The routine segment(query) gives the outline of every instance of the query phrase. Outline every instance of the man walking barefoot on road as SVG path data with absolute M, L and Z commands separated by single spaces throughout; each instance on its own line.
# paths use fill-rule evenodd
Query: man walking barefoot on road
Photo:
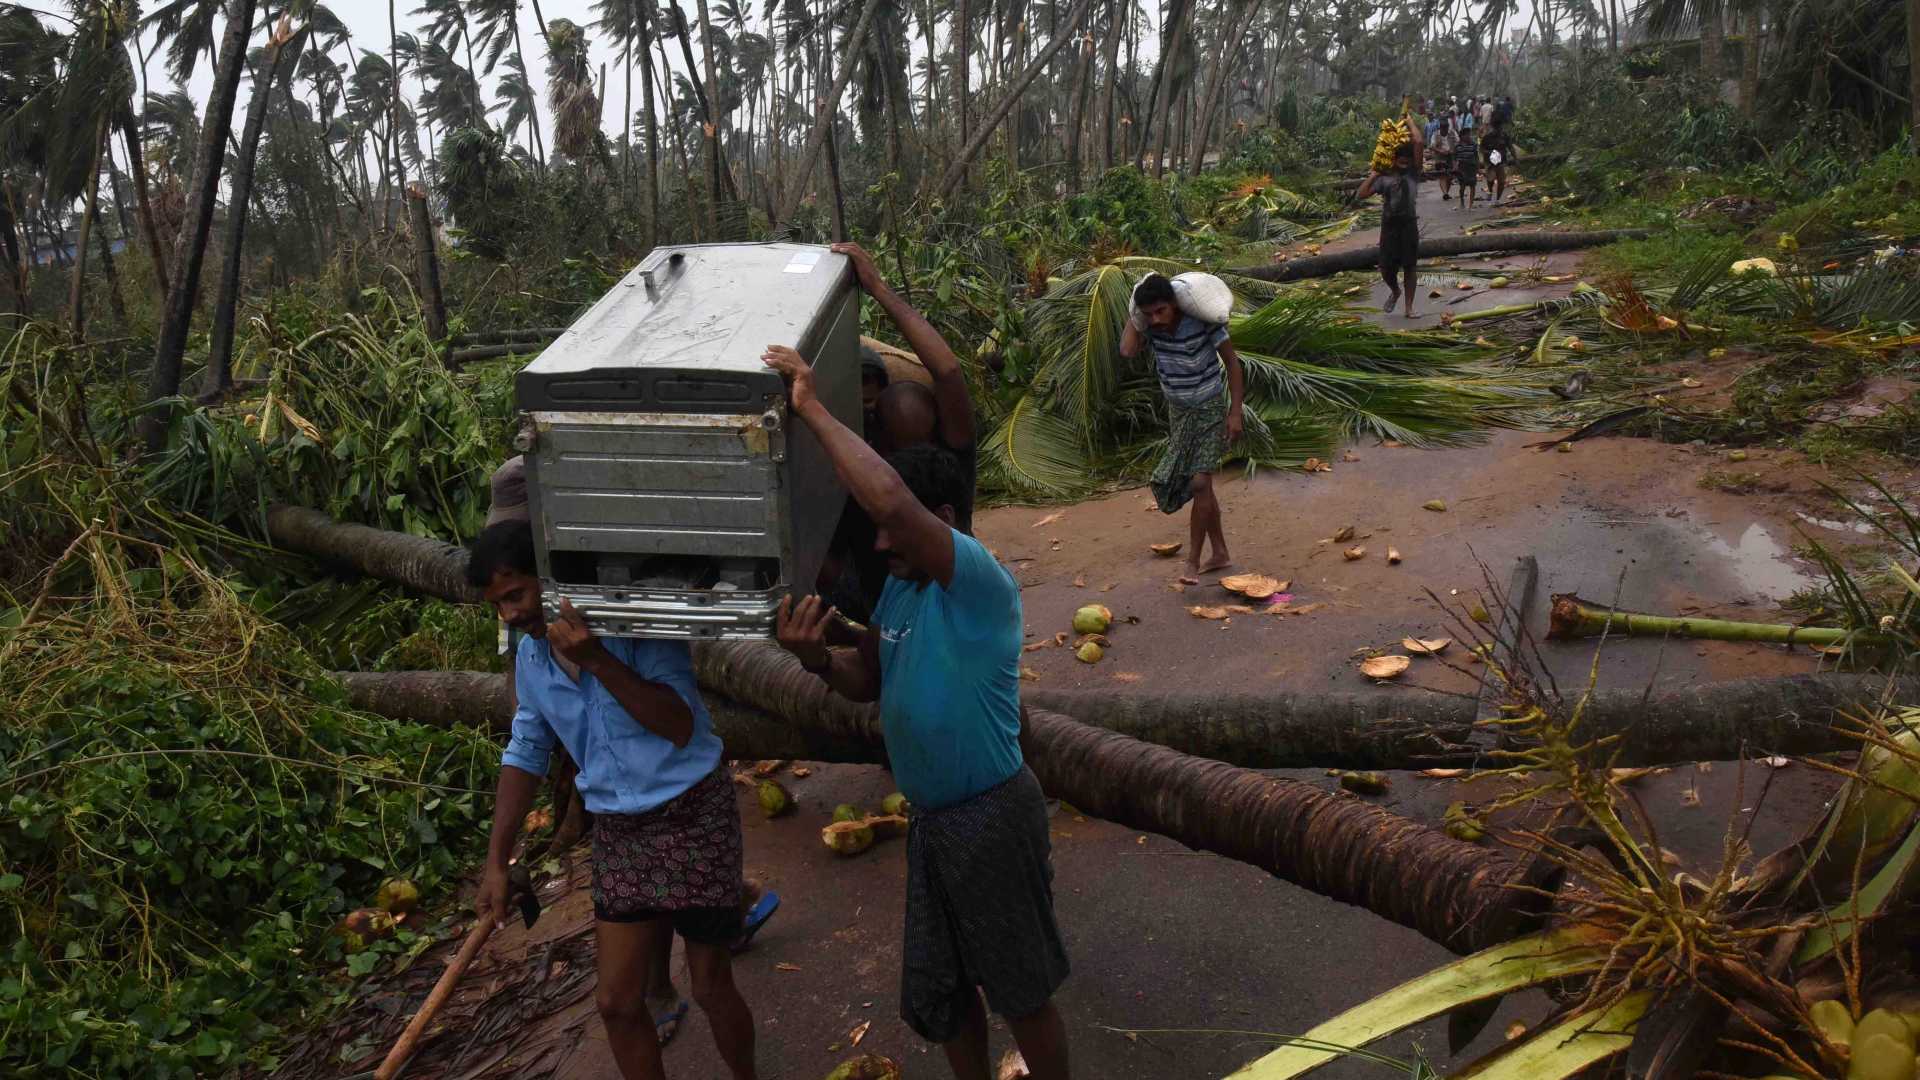
M 1417 151 L 1409 144 L 1401 144 L 1393 153 L 1394 168 L 1389 174 L 1371 173 L 1357 192 L 1357 198 L 1364 199 L 1379 193 L 1383 202 L 1379 247 L 1380 255 L 1379 269 L 1390 290 L 1382 311 L 1390 313 L 1404 296 L 1405 317 L 1414 318 L 1419 232 L 1417 209 L 1418 173 L 1415 166 Z
M 1068 1045 L 1064 1024 L 1051 999 L 1070 967 L 1053 914 L 1048 823 L 1044 795 L 1021 753 L 1018 686 L 1023 624 L 1018 585 L 977 540 L 954 528 L 956 503 L 963 497 L 963 469 L 951 451 L 931 443 L 905 448 L 885 458 L 840 422 L 814 397 L 812 367 L 792 348 L 770 345 L 764 360 L 788 380 L 793 414 L 814 433 L 841 481 L 877 525 L 875 547 L 887 556 L 890 576 L 866 633 L 856 648 L 830 649 L 826 633 L 837 614 L 817 596 L 783 601 L 777 618 L 777 640 L 837 693 L 853 701 L 879 701 L 886 749 L 897 783 L 910 803 L 901 1016 L 920 1036 L 941 1045 L 958 1080 L 991 1080 L 986 1005 L 1006 1019 L 1034 1080 L 1068 1080 Z
M 1168 402 L 1170 418 L 1168 447 L 1150 478 L 1150 486 L 1161 512 L 1171 515 L 1192 500 L 1188 554 L 1183 584 L 1199 584 L 1199 575 L 1227 568 L 1232 563 L 1223 535 L 1222 513 L 1211 480 L 1225 453 L 1243 431 L 1244 372 L 1224 324 L 1209 324 L 1187 315 L 1180 310 L 1172 282 L 1155 272 L 1142 279 L 1133 292 L 1134 309 L 1123 332 L 1119 353 L 1131 359 L 1150 341 L 1161 386 Z M 1212 543 L 1213 556 L 1203 562 L 1203 545 Z
M 467 575 L 505 622 L 523 633 L 514 668 L 517 705 L 499 779 L 487 863 L 475 903 L 479 919 L 497 921 L 507 916 L 509 858 L 556 743 L 563 744 L 580 768 L 575 783 L 593 817 L 591 863 L 598 973 L 597 1004 L 617 1066 L 625 1080 L 665 1080 L 660 1044 L 645 996 L 650 971 L 677 931 L 685 941 L 693 995 L 710 1022 L 717 1048 L 734 1080 L 756 1080 L 753 1017 L 733 982 L 730 947 L 741 931 L 740 895 L 743 843 L 736 798 L 693 673 L 686 643 L 597 638 L 569 603 L 562 601 L 560 622 L 549 624 L 544 615 L 531 526 L 525 521 L 504 521 L 484 529 L 471 548 Z

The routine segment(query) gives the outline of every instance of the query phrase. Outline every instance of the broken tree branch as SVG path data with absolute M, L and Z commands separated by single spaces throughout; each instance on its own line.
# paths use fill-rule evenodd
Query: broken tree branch
M 1590 231 L 1528 231 L 1421 239 L 1417 256 L 1422 259 L 1500 252 L 1548 252 L 1574 250 L 1649 236 L 1652 229 L 1615 229 Z M 1343 252 L 1291 259 L 1277 264 L 1230 269 L 1232 274 L 1274 282 L 1281 282 L 1329 276 L 1344 272 L 1372 269 L 1379 263 L 1378 246 L 1372 246 Z

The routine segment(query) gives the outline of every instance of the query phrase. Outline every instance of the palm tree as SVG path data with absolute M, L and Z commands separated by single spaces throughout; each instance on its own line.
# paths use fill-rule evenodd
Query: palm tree
M 549 92 L 549 102 L 554 114 L 554 150 L 576 161 L 603 156 L 599 126 L 600 107 L 595 90 L 585 30 L 568 19 L 555 19 L 547 27 Z
M 630 188 L 632 176 L 632 54 L 635 40 L 641 36 L 642 17 L 639 9 L 641 0 L 595 0 L 594 9 L 597 15 L 595 26 L 610 37 L 622 50 L 622 69 L 624 77 L 623 125 L 621 145 L 622 157 L 621 181 L 623 194 Z
M 176 250 L 170 290 L 156 343 L 149 384 L 150 409 L 140 418 L 147 449 L 153 453 L 163 449 L 172 414 L 166 401 L 178 394 L 185 348 L 219 191 L 222 153 L 230 133 L 238 86 L 247 56 L 247 43 L 253 24 L 256 0 L 229 0 L 220 51 L 196 157 L 186 221 Z
M 529 125 L 532 137 L 531 145 L 543 170 L 547 161 L 538 113 L 527 76 L 529 71 L 518 26 L 518 0 L 471 0 L 468 6 L 474 20 L 478 42 L 486 57 L 485 72 L 491 74 L 507 47 L 512 46 L 514 58 L 511 70 L 496 93 L 509 104 L 509 116 L 515 116 L 511 106 L 523 95 L 527 103 L 525 113 L 519 116 Z M 518 84 L 510 93 L 507 83 L 517 77 Z M 509 132 L 516 125 L 508 124 Z
M 529 144 L 539 154 L 538 163 L 544 167 L 544 151 L 538 149 L 540 145 L 537 112 L 537 95 L 521 65 L 520 57 L 516 54 L 505 58 L 506 73 L 502 75 L 496 90 L 496 96 L 503 103 L 505 110 L 501 125 L 510 135 L 524 125 L 531 129 Z
M 467 4 L 460 0 L 423 0 L 422 5 L 411 12 L 414 16 L 428 15 L 427 39 L 452 64 L 452 58 L 446 47 L 457 41 L 466 53 L 465 78 L 460 80 L 452 71 L 444 71 L 433 76 L 438 83 L 454 85 L 467 96 L 468 116 L 483 117 L 488 110 L 482 106 Z M 478 126 L 473 124 L 457 124 L 453 126 Z M 432 110 L 427 110 L 430 117 L 434 115 Z
M 234 159 L 220 282 L 213 313 L 204 395 L 219 395 L 232 386 L 232 355 L 245 235 L 252 201 L 253 179 L 260 140 L 276 82 L 284 71 L 290 80 L 307 41 L 316 34 L 327 40 L 322 51 L 346 40 L 347 30 L 325 5 L 306 1 L 283 13 L 266 46 L 255 55 L 253 88 L 241 140 Z M 296 29 L 293 19 L 302 20 Z

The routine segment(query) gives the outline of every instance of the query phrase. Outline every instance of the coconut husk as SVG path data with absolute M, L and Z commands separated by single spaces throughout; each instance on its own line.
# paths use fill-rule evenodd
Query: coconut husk
M 1228 591 L 1253 599 L 1266 599 L 1278 593 L 1285 591 L 1290 583 L 1266 575 L 1255 573 L 1247 573 L 1220 578 L 1219 584 Z
M 1385 655 L 1368 658 L 1359 665 L 1361 673 L 1371 678 L 1383 680 L 1395 678 L 1407 671 L 1411 664 L 1411 659 L 1404 655 Z

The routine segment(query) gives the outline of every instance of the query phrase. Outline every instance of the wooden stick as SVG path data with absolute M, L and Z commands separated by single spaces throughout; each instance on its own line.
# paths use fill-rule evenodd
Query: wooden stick
M 421 1036 L 437 1011 L 444 1005 L 465 970 L 480 951 L 498 924 L 496 920 L 489 919 L 474 926 L 454 959 L 450 962 L 422 1005 L 374 1074 L 375 1080 L 393 1080 L 413 1054 Z

